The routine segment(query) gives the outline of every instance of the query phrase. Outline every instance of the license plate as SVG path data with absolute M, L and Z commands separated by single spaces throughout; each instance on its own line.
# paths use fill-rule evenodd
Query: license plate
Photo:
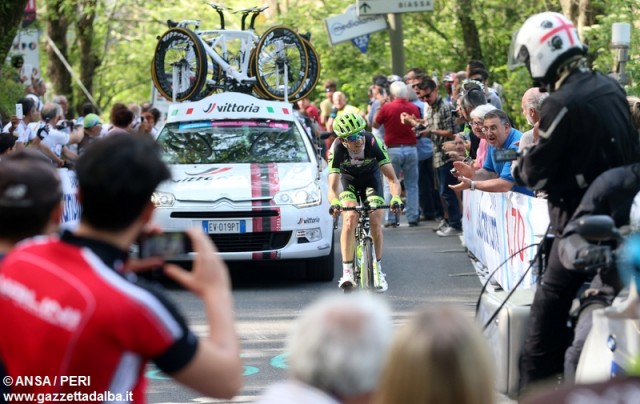
M 246 220 L 232 220 L 230 221 L 203 221 L 202 225 L 205 232 L 210 234 L 229 233 L 246 233 Z

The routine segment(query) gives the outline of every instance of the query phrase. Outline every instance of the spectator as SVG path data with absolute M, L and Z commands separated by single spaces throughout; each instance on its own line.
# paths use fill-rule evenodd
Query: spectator
M 155 119 L 155 115 L 150 111 L 147 111 L 142 113 L 141 118 L 142 119 L 144 124 L 145 124 L 145 128 L 144 133 L 146 133 L 155 138 L 157 134 L 157 131 L 155 127 L 157 123 Z
M 295 323 L 289 335 L 287 346 L 289 371 L 289 380 L 272 385 L 256 403 L 261 404 L 298 404 L 302 403 L 333 404 L 368 403 L 377 387 L 384 357 L 391 340 L 393 327 L 389 308 L 384 301 L 371 295 L 363 294 L 338 295 L 334 294 L 320 299 L 304 310 Z
M 492 104 L 483 104 L 473 109 L 469 115 L 473 135 L 480 140 L 476 150 L 475 157 L 473 161 L 473 169 L 479 169 L 483 166 L 487 156 L 488 145 L 485 134 L 483 131 L 485 114 L 496 109 Z
M 419 163 L 418 170 L 419 204 L 421 212 L 421 220 L 441 220 L 443 216 L 442 206 L 439 193 L 435 187 L 433 165 L 433 144 L 430 138 L 426 136 L 424 131 L 414 129 L 417 137 L 417 150 Z M 418 68 L 414 68 L 407 73 L 405 81 L 407 83 L 408 99 L 418 107 L 420 111 L 420 119 L 424 118 L 426 104 L 419 99 L 413 86 L 421 81 L 421 76 L 410 75 Z
M 502 109 L 502 102 L 495 89 L 488 86 L 488 81 L 489 75 L 487 71 L 483 68 L 473 68 L 468 72 L 468 76 L 470 80 L 477 81 L 483 85 L 483 90 L 488 102 L 493 105 L 498 109 Z
M 304 111 L 308 117 L 314 120 L 319 126 L 321 123 L 318 107 L 310 101 L 307 97 L 306 97 L 296 101 L 301 111 Z
M 10 153 L 13 152 L 15 143 L 16 143 L 16 138 L 12 134 L 5 132 L 0 133 L 0 154 L 1 158 Z
M 519 151 L 523 151 L 526 147 L 530 147 L 538 143 L 539 135 L 538 124 L 540 120 L 540 114 L 542 103 L 549 93 L 541 93 L 537 87 L 532 87 L 525 91 L 522 98 L 521 105 L 523 114 L 526 118 L 528 123 L 532 128 L 523 134 L 519 144 Z
M 460 311 L 451 306 L 423 308 L 400 329 L 395 336 L 384 366 L 378 390 L 374 400 L 374 404 L 407 404 L 411 403 L 430 404 L 494 404 L 494 381 L 492 364 L 486 340 L 477 325 Z
M 24 239 L 38 235 L 51 233 L 56 230 L 62 214 L 62 193 L 59 179 L 55 170 L 44 156 L 36 151 L 27 149 L 7 155 L 2 155 L 0 165 L 0 262 L 11 251 L 16 243 Z M 2 373 L 2 355 L 0 355 L 0 376 Z M 4 391 L 0 387 L 0 393 Z M 0 275 L 0 286 L 2 280 Z
M 35 134 L 41 139 L 40 149 L 49 148 L 55 155 L 53 162 L 60 166 L 64 165 L 65 161 L 74 161 L 78 158 L 77 154 L 69 150 L 65 146 L 79 143 L 84 136 L 82 127 L 75 127 L 68 133 L 63 130 L 66 126 L 59 125 L 59 122 L 63 121 L 62 109 L 59 104 L 49 102 L 44 105 L 41 116 L 44 122 Z
M 438 187 L 448 219 L 440 223 L 436 232 L 441 237 L 461 235 L 462 229 L 462 218 L 461 209 L 456 194 L 447 186 L 457 183 L 451 172 L 454 163 L 448 158 L 443 148 L 443 143 L 454 138 L 454 119 L 453 115 L 454 107 L 450 104 L 445 102 L 439 94 L 437 84 L 432 80 L 427 78 L 415 87 L 418 94 L 429 106 L 425 118 L 426 124 L 425 135 L 431 137 L 434 148 L 434 167 L 438 181 Z
M 326 122 L 327 127 L 327 131 L 333 133 L 333 124 L 336 117 L 348 113 L 355 113 L 360 115 L 364 117 L 363 113 L 356 107 L 347 103 L 346 96 L 343 92 L 335 91 L 332 96 L 333 106 Z M 334 133 L 326 139 L 325 143 L 328 151 L 331 147 L 336 138 Z
M 320 119 L 321 125 L 323 125 L 322 129 L 328 132 L 332 132 L 332 126 L 328 125 L 328 120 L 330 115 L 333 108 L 333 95 L 336 91 L 337 88 L 335 80 L 326 80 L 324 83 L 324 88 L 326 97 L 320 104 Z M 332 142 L 327 142 L 327 149 L 329 149 Z
M 74 119 L 73 118 L 69 113 L 69 105 L 67 97 L 64 95 L 56 95 L 51 101 L 61 106 L 63 114 L 63 119 L 68 120 Z
M 508 117 L 502 110 L 495 109 L 486 113 L 484 117 L 483 130 L 488 144 L 487 157 L 482 168 L 474 171 L 473 165 L 458 161 L 453 163 L 455 170 L 454 174 L 459 180 L 458 184 L 449 186 L 451 189 L 461 191 L 465 189 L 477 190 L 488 192 L 506 192 L 511 190 L 529 195 L 533 195 L 532 191 L 522 186 L 514 185 L 514 180 L 511 171 L 511 161 L 501 162 L 495 161 L 494 150 L 509 149 L 517 149 L 517 143 L 521 137 L 522 133 L 511 127 Z
M 480 84 L 472 82 L 467 82 L 462 86 L 463 91 L 459 96 L 457 108 L 460 123 L 469 124 L 472 120 L 470 114 L 478 106 L 487 104 L 486 96 L 485 95 Z M 470 155 L 473 159 L 477 159 L 477 152 L 480 145 L 480 139 L 472 129 L 469 134 L 470 146 Z
M 567 270 L 559 260 L 557 243 L 569 219 L 573 215 L 585 192 L 596 177 L 607 169 L 637 162 L 640 156 L 640 144 L 637 131 L 633 128 L 624 91 L 614 79 L 593 71 L 588 67 L 584 47 L 572 22 L 560 13 L 544 12 L 528 18 L 513 39 L 509 63 L 511 68 L 524 63 L 536 85 L 551 93 L 541 106 L 539 128 L 540 140 L 519 159 L 513 178 L 519 183 L 547 193 L 550 225 L 555 237 L 547 257 L 548 261 L 542 282 L 536 289 L 528 329 L 520 360 L 520 388 L 525 388 L 531 384 L 563 372 L 564 354 L 570 339 L 566 325 L 572 301 L 585 279 L 585 273 Z
M 459 97 L 462 91 L 462 85 L 463 81 L 468 77 L 465 71 L 460 71 L 454 74 L 452 85 L 452 104 L 456 105 Z
M 382 102 L 388 100 L 389 90 L 389 83 L 386 76 L 380 74 L 373 77 L 373 83 L 371 89 L 371 96 L 369 108 L 367 115 L 367 123 L 371 128 L 374 135 L 380 139 L 384 139 L 384 124 L 376 128 L 374 126 L 374 116 L 379 110 Z M 385 190 L 387 190 L 388 186 L 385 186 Z
M 141 115 L 142 111 L 140 105 L 139 105 L 135 103 L 130 103 L 132 104 L 129 104 L 128 108 L 133 114 L 134 115 L 133 120 L 131 124 L 131 128 L 130 128 L 132 132 L 137 132 L 139 128 L 139 126 L 141 122 Z
M 108 130 L 107 135 L 122 134 L 130 134 L 132 129 L 131 126 L 134 120 L 134 113 L 130 110 L 122 103 L 117 103 L 112 106 L 110 116 L 111 126 Z
M 83 120 L 84 132 L 84 136 L 82 140 L 78 145 L 78 154 L 81 155 L 85 152 L 88 146 L 93 143 L 101 137 L 103 128 L 103 125 L 99 117 L 95 114 L 91 113 L 86 115 Z
M 11 117 L 11 121 L 4 127 L 3 131 L 12 134 L 16 139 L 15 146 L 18 151 L 22 149 L 36 138 L 36 134 L 32 129 L 30 125 L 33 122 L 37 122 L 39 114 L 36 110 L 35 104 L 31 98 L 25 97 L 17 102 L 22 105 L 23 114 L 22 118 L 18 118 L 15 114 Z
M 415 134 L 410 126 L 404 124 L 401 120 L 402 113 L 414 116 L 421 116 L 419 108 L 407 100 L 408 94 L 406 83 L 400 81 L 396 81 L 390 84 L 391 102 L 383 101 L 379 110 L 374 117 L 373 127 L 377 128 L 384 124 L 385 134 L 384 141 L 395 172 L 398 173 L 402 172 L 404 177 L 404 187 L 406 191 L 406 206 L 405 213 L 410 227 L 418 226 L 419 220 L 418 159 L 416 147 L 417 142 Z M 385 228 L 392 224 L 390 214 L 387 210 Z M 390 193 L 384 197 L 387 202 L 392 198 Z
M 36 110 L 39 114 L 41 112 L 44 106 L 43 98 L 47 90 L 46 84 L 42 78 L 37 78 L 32 81 L 30 86 L 28 86 L 25 90 L 26 97 L 31 99 L 34 102 Z M 40 116 L 37 116 L 37 120 L 40 120 Z
M 189 330 L 183 318 L 165 297 L 130 280 L 121 272 L 130 247 L 150 221 L 155 207 L 150 197 L 159 183 L 169 179 L 170 173 L 152 139 L 140 136 L 112 136 L 92 145 L 76 164 L 79 198 L 82 202 L 81 220 L 76 230 L 54 237 L 20 245 L 4 258 L 0 280 L 0 289 L 25 290 L 51 302 L 58 310 L 58 316 L 51 316 L 16 303 L 17 294 L 0 294 L 0 317 L 11 326 L 11 332 L 0 333 L 0 361 L 6 376 L 38 375 L 52 379 L 60 374 L 83 375 L 91 378 L 90 386 L 12 385 L 11 393 L 73 393 L 109 392 L 123 397 L 131 391 L 133 402 L 145 402 L 144 370 L 150 359 L 163 371 L 180 382 L 208 396 L 229 398 L 236 394 L 241 385 L 242 373 L 238 340 L 233 323 L 233 306 L 227 269 L 218 256 L 209 238 L 199 229 L 188 230 L 196 253 L 192 272 L 167 263 L 166 274 L 202 299 L 210 328 L 209 336 L 199 339 Z

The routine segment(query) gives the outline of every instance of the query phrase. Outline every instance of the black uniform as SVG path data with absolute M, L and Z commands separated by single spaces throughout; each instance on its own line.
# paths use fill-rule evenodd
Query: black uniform
M 579 251 L 592 245 L 575 232 L 581 218 L 592 215 L 610 215 L 614 220 L 615 224 L 618 228 L 629 224 L 631 207 L 635 197 L 640 191 L 640 163 L 633 164 L 608 170 L 599 176 L 588 189 L 576 211 L 567 225 L 559 242 L 560 259 L 567 268 L 572 268 L 576 256 Z M 584 307 L 592 302 L 609 305 L 620 290 L 622 285 L 616 271 L 604 271 L 597 273 L 589 288 L 597 290 L 599 294 L 580 301 Z M 582 316 L 574 332 L 573 344 L 566 352 L 564 365 L 565 381 L 573 382 L 579 358 L 586 338 L 591 328 L 591 316 Z
M 599 174 L 608 169 L 640 161 L 640 146 L 637 133 L 631 122 L 629 108 L 624 91 L 615 80 L 593 71 L 576 68 L 557 91 L 552 93 L 541 105 L 540 141 L 523 156 L 517 167 L 514 177 L 517 183 L 547 192 L 551 228 L 558 238 L 578 206 L 587 188 Z M 566 324 L 572 300 L 585 280 L 584 273 L 568 270 L 561 264 L 558 253 L 558 242 L 553 242 L 542 284 L 537 288 L 532 307 L 528 333 L 520 359 L 520 388 L 526 387 L 530 383 L 562 372 L 564 352 L 570 341 L 570 334 Z

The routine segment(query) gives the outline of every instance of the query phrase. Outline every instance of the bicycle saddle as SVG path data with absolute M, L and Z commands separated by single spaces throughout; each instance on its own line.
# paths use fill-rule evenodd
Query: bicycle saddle
M 255 11 L 256 9 L 256 7 L 255 6 L 250 8 L 236 11 L 233 12 L 233 14 L 240 14 L 240 13 L 244 14 L 248 14 Z
M 222 6 L 212 3 L 208 3 L 211 7 L 217 11 L 229 10 L 233 10 L 227 7 L 223 6 Z

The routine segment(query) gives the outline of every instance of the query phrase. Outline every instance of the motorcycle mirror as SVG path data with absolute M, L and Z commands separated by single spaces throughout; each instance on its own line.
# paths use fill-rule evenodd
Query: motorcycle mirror
M 583 217 L 579 220 L 576 232 L 589 241 L 604 241 L 614 239 L 619 237 L 619 233 L 612 218 L 607 215 L 595 215 Z

